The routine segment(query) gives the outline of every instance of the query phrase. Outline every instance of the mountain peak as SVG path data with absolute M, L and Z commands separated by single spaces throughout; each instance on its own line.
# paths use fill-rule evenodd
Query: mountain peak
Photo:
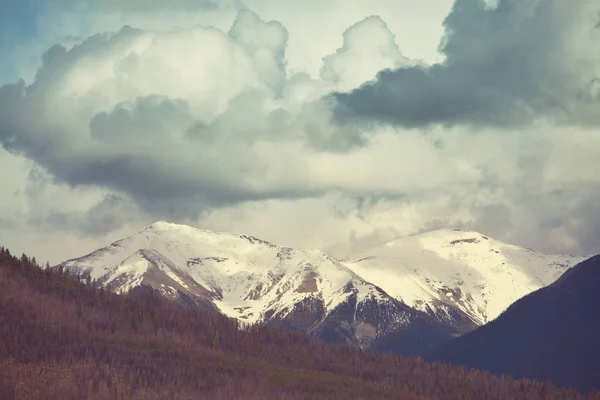
M 130 236 L 88 255 L 62 264 L 74 273 L 87 273 L 100 284 L 121 294 L 140 286 L 153 288 L 167 297 L 200 304 L 208 303 L 226 315 L 247 323 L 269 323 L 292 324 L 308 331 L 319 332 L 337 337 L 341 334 L 335 321 L 347 323 L 351 340 L 366 343 L 405 326 L 407 320 L 428 314 L 434 324 L 443 324 L 443 332 L 465 332 L 494 318 L 516 299 L 552 282 L 577 260 L 569 257 L 545 255 L 493 240 L 479 233 L 460 230 L 438 230 L 400 239 L 389 244 L 353 255 L 344 262 L 335 259 L 320 251 L 286 248 L 249 235 L 215 232 L 161 220 Z M 385 316 L 380 321 L 373 316 L 378 313 Z
M 161 220 L 155 222 L 139 231 L 137 234 L 150 233 L 162 236 L 166 235 L 171 236 L 173 240 L 179 240 L 185 236 L 200 237 L 207 237 L 221 235 L 226 235 L 219 232 L 212 231 L 210 230 L 197 228 L 189 225 L 175 223 L 167 220 Z
M 408 242 L 412 245 L 419 243 L 425 245 L 427 244 L 434 247 L 444 247 L 462 244 L 475 244 L 490 240 L 494 242 L 501 243 L 501 242 L 478 232 L 455 228 L 453 229 L 441 229 L 424 232 L 395 239 L 384 244 L 383 247 L 392 247 L 405 246 Z
M 414 236 L 424 239 L 428 238 L 435 239 L 447 239 L 451 241 L 458 240 L 463 241 L 466 243 L 472 243 L 484 240 L 490 240 L 491 238 L 479 232 L 455 228 L 451 229 L 440 229 L 432 231 L 422 233 Z M 470 242 L 469 239 L 474 239 Z
M 453 229 L 440 229 L 394 240 L 382 246 L 364 250 L 347 258 L 347 266 L 360 276 L 380 287 L 388 293 L 400 299 L 410 306 L 424 311 L 444 309 L 451 313 L 460 311 L 478 326 L 497 317 L 506 307 L 519 298 L 556 280 L 565 270 L 584 259 L 580 257 L 545 254 L 499 241 L 477 232 Z M 442 318 L 447 318 L 446 312 L 434 311 Z
M 158 231 L 171 230 L 175 230 L 183 228 L 193 228 L 187 225 L 177 224 L 170 221 L 164 220 L 160 220 L 155 222 L 143 229 L 143 231 L 149 230 Z
M 167 226 L 178 225 L 168 220 L 159 220 L 150 225 L 150 227 L 165 227 Z
M 124 293 L 139 287 L 155 290 L 165 297 L 188 304 L 193 304 L 215 308 L 223 314 L 246 323 L 258 323 L 304 330 L 327 340 L 348 342 L 367 347 L 382 339 L 381 346 L 387 345 L 383 338 L 393 335 L 402 335 L 402 351 L 412 354 L 421 342 L 408 340 L 412 321 L 435 340 L 446 340 L 456 333 L 455 329 L 434 321 L 422 313 L 408 307 L 376 286 L 358 276 L 342 263 L 320 251 L 293 249 L 279 246 L 252 236 L 206 231 L 165 221 L 158 221 L 141 231 L 112 245 L 86 256 L 60 264 L 76 274 L 88 273 L 98 284 L 118 293 Z

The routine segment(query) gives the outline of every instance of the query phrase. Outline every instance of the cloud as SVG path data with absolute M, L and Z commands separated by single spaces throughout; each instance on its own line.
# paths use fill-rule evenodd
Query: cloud
M 120 229 L 129 222 L 140 219 L 140 211 L 130 202 L 124 199 L 114 195 L 107 195 L 101 201 L 90 208 L 82 212 L 77 212 L 71 209 L 66 211 L 50 210 L 42 214 L 31 217 L 28 222 L 32 225 L 37 226 L 40 230 L 47 231 L 58 230 L 67 231 L 93 237 L 98 236 L 105 235 Z
M 254 12 L 247 10 L 241 10 L 238 15 L 228 34 L 234 40 L 246 48 L 253 61 L 260 79 L 267 84 L 277 93 L 281 92 L 286 77 L 286 73 L 284 63 L 284 54 L 288 38 L 288 33 L 281 23 L 275 21 L 271 21 L 264 23 Z
M 385 21 L 389 31 L 393 33 L 398 46 L 406 57 L 431 62 L 439 59 L 437 48 L 440 36 L 443 31 L 442 22 L 451 7 L 453 0 L 397 0 L 393 1 L 385 0 L 329 0 L 325 2 L 320 0 L 305 0 L 294 4 L 269 0 L 244 0 L 245 5 L 264 18 L 278 20 L 287 28 L 290 34 L 286 56 L 291 72 L 306 72 L 314 78 L 318 78 L 322 66 L 322 58 L 333 53 L 342 46 L 343 39 L 342 35 L 351 26 L 369 17 L 378 16 Z M 377 32 L 362 30 L 366 34 L 374 36 Z M 311 23 L 307 30 L 307 21 Z
M 457 0 L 444 23 L 446 33 L 439 48 L 446 58 L 443 62 L 429 66 L 405 66 L 380 71 L 375 82 L 370 82 L 350 92 L 341 92 L 333 95 L 336 102 L 336 115 L 340 121 L 373 121 L 408 127 L 419 127 L 435 124 L 455 125 L 459 124 L 512 127 L 531 123 L 539 118 L 550 118 L 559 122 L 598 125 L 600 121 L 598 85 L 600 74 L 600 53 L 598 24 L 600 7 L 597 2 L 582 0 L 567 2 L 559 0 L 503 0 L 493 3 L 476 0 Z
M 405 66 L 415 63 L 402 55 L 396 43 L 394 35 L 383 20 L 378 16 L 370 16 L 348 28 L 343 35 L 344 40 L 342 48 L 338 49 L 335 53 L 324 58 L 320 76 L 323 80 L 335 82 L 339 90 L 352 89 L 367 81 L 374 79 L 377 72 L 384 69 Z
M 290 246 L 322 248 L 339 256 L 401 236 L 442 227 L 462 227 L 542 250 L 584 253 L 600 250 L 592 239 L 600 228 L 596 219 L 600 163 L 600 134 L 594 122 L 594 97 L 590 81 L 598 55 L 582 37 L 590 24 L 573 24 L 586 2 L 578 2 L 570 8 L 548 0 L 529 10 L 530 2 L 490 2 L 458 0 L 446 22 L 445 61 L 431 66 L 408 57 L 398 44 L 398 28 L 366 13 L 313 47 L 331 49 L 317 56 L 316 74 L 300 70 L 288 50 L 295 37 L 305 38 L 280 22 L 265 20 L 245 8 L 223 27 L 208 27 L 201 23 L 165 29 L 161 18 L 155 29 L 124 26 L 115 32 L 96 33 L 71 45 L 57 44 L 44 51 L 43 62 L 34 79 L 0 86 L 0 175 L 8 190 L 0 193 L 0 211 L 7 221 L 0 221 L 0 242 L 15 245 L 33 242 L 40 255 L 57 262 L 103 245 L 161 218 L 218 230 L 248 233 Z M 316 13 L 317 32 L 329 32 L 323 13 Z M 50 232 L 58 237 L 42 244 L 42 238 Z M 345 115 L 346 125 L 335 119 Z
M 137 12 L 142 11 L 180 9 L 189 11 L 193 11 L 205 9 L 221 8 L 239 4 L 241 2 L 234 0 L 173 0 L 166 2 L 162 0 L 84 0 L 80 1 L 70 0 L 32 0 L 31 3 L 34 6 L 53 9 L 76 11 L 80 12 L 87 11 L 118 10 L 128 12 Z
M 108 194 L 103 188 L 87 187 L 72 188 L 58 182 L 54 178 L 31 161 L 17 155 L 12 154 L 0 148 L 0 180 L 4 186 L 0 194 L 0 245 L 10 248 L 15 253 L 26 252 L 43 261 L 49 260 L 53 263 L 61 261 L 65 255 L 74 256 L 86 251 L 90 251 L 128 234 L 140 224 L 150 223 L 155 219 L 147 216 L 127 198 Z
M 230 26 L 231 20 L 242 6 L 237 0 L 175 0 L 171 1 L 149 0 L 100 1 L 96 0 L 29 0 L 25 1 L 7 0 L 0 2 L 0 45 L 3 55 L 3 61 L 0 65 L 0 84 L 22 78 L 29 83 L 35 79 L 35 73 L 41 66 L 41 54 L 53 44 L 61 44 L 69 49 L 86 38 L 100 32 L 116 32 L 124 25 L 134 26 L 143 30 L 162 31 L 191 28 L 198 25 L 212 25 L 222 30 Z
M 131 194 L 146 206 L 165 198 L 182 199 L 200 203 L 239 201 L 248 198 L 277 195 L 277 189 L 255 187 L 245 179 L 262 167 L 252 143 L 234 138 L 238 143 L 228 144 L 223 135 L 213 135 L 214 141 L 198 133 L 202 127 L 243 128 L 243 124 L 222 123 L 217 117 L 232 108 L 238 110 L 240 103 L 258 102 L 256 107 L 243 110 L 234 116 L 240 121 L 250 121 L 257 115 L 267 115 L 265 99 L 274 98 L 272 92 L 280 91 L 285 77 L 282 58 L 287 33 L 281 25 L 262 21 L 249 11 L 242 11 L 228 35 L 214 28 L 199 27 L 183 31 L 153 33 L 126 27 L 115 34 L 97 34 L 69 50 L 58 44 L 45 52 L 43 64 L 31 86 L 21 82 L 0 87 L 0 140 L 6 149 L 23 154 L 37 162 L 62 181 L 72 185 L 94 185 L 105 186 Z M 250 102 L 243 102 L 247 92 L 258 94 Z
M 348 178 L 333 175 L 345 170 L 348 161 L 338 155 L 367 144 L 361 130 L 334 125 L 329 107 L 319 99 L 325 94 L 350 81 L 339 75 L 335 82 L 314 80 L 303 74 L 287 76 L 285 65 L 285 48 L 289 33 L 280 23 L 263 21 L 250 10 L 241 10 L 227 34 L 211 26 L 163 32 L 151 32 L 126 26 L 115 33 L 95 34 L 70 49 L 59 44 L 51 47 L 43 56 L 43 63 L 31 85 L 22 81 L 0 87 L 0 142 L 6 150 L 31 158 L 59 181 L 75 187 L 88 186 L 102 187 L 129 196 L 146 212 L 180 218 L 196 215 L 205 208 L 249 201 L 308 197 L 343 188 Z M 368 79 L 382 63 L 403 61 L 391 34 L 381 19 L 370 17 L 348 29 L 344 46 L 334 55 L 325 59 L 324 68 L 334 73 L 363 65 L 370 74 L 361 73 L 358 78 Z M 369 52 L 369 43 L 374 43 L 382 58 L 362 61 Z M 323 173 L 310 165 L 323 165 L 332 172 Z M 351 81 L 358 85 L 361 81 L 354 75 Z

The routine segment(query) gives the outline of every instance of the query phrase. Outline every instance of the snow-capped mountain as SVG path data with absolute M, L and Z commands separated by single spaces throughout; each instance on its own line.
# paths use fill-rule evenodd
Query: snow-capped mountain
M 442 321 L 463 325 L 466 329 L 470 324 L 477 326 L 484 324 L 495 318 L 514 302 L 525 295 L 550 284 L 560 277 L 567 269 L 586 259 L 586 257 L 547 254 L 501 242 L 476 232 L 446 229 L 429 232 L 396 240 L 379 247 L 365 250 L 346 258 L 344 264 L 362 278 L 380 287 L 393 297 L 412 307 L 435 316 Z
M 375 285 L 366 281 L 340 262 L 318 250 L 297 250 L 280 246 L 249 236 L 214 232 L 160 221 L 133 235 L 83 257 L 59 264 L 75 274 L 85 274 L 102 286 L 122 294 L 138 287 L 149 287 L 172 299 L 211 306 L 228 316 L 246 323 L 262 323 L 306 331 L 330 341 L 348 341 L 363 346 L 377 345 L 377 340 L 404 333 L 406 337 L 414 335 L 412 326 L 419 326 L 422 334 L 435 341 L 450 338 L 455 332 L 392 297 Z M 411 352 L 410 341 L 405 339 L 406 354 Z
M 552 282 L 566 269 L 583 259 L 578 257 L 548 255 L 502 243 L 473 232 L 446 230 L 400 239 L 379 247 L 360 252 L 340 261 L 318 250 L 300 250 L 279 246 L 250 236 L 208 231 L 161 221 L 93 253 L 59 264 L 75 274 L 88 275 L 100 285 L 121 294 L 137 288 L 150 288 L 169 298 L 187 303 L 211 307 L 228 316 L 246 323 L 259 323 L 305 331 L 329 341 L 341 341 L 409 354 L 419 354 L 431 346 L 472 329 L 492 319 L 520 297 Z

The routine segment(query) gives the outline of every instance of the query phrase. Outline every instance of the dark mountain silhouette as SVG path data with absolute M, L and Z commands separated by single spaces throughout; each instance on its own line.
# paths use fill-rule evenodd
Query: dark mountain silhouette
M 584 391 L 594 388 L 600 389 L 600 256 L 595 256 L 570 269 L 553 284 L 532 293 L 517 301 L 495 320 L 463 336 L 442 345 L 428 355 L 428 359 L 487 370 L 493 373 L 540 380 L 551 380 L 555 385 L 571 387 Z

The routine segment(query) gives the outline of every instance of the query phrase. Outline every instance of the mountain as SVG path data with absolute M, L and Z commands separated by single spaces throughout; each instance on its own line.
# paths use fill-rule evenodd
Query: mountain
M 448 340 L 458 333 L 455 329 L 440 323 L 426 314 L 409 307 L 353 272 L 343 264 L 320 251 L 314 250 L 303 251 L 279 246 L 250 236 L 214 232 L 160 221 L 133 235 L 83 257 L 65 262 L 58 266 L 78 275 L 88 276 L 99 285 L 119 293 L 125 293 L 137 287 L 150 288 L 171 299 L 216 309 L 223 314 L 249 324 L 258 323 L 306 332 L 331 342 L 348 342 L 363 347 L 377 346 L 385 349 L 388 343 L 394 343 L 394 350 L 406 354 L 420 353 L 432 344 Z
M 0 399 L 22 399 L 157 400 L 161 399 L 262 400 L 266 399 L 313 400 L 375 399 L 382 400 L 454 400 L 458 399 L 517 400 L 600 400 L 600 395 L 588 396 L 536 381 L 498 378 L 488 373 L 438 364 L 427 364 L 422 359 L 391 356 L 347 346 L 331 346 L 302 334 L 258 326 L 241 329 L 236 321 L 209 309 L 183 306 L 146 290 L 133 289 L 121 296 L 89 285 L 59 269 L 42 269 L 28 256 L 14 257 L 0 246 L 0 380 Z
M 346 343 L 409 355 L 419 355 L 434 346 L 475 328 L 492 318 L 521 296 L 550 283 L 579 259 L 574 257 L 548 255 L 498 242 L 477 233 L 451 230 L 437 231 L 402 239 L 353 255 L 341 262 L 318 250 L 301 250 L 284 247 L 250 236 L 214 232 L 160 221 L 126 238 L 83 257 L 67 261 L 58 266 L 80 275 L 88 276 L 100 285 L 118 293 L 124 293 L 139 287 L 152 289 L 171 299 L 214 309 L 225 315 L 249 324 L 263 324 L 306 332 L 328 341 Z
M 553 284 L 529 294 L 512 305 L 494 321 L 472 332 L 441 346 L 429 355 L 429 359 L 481 369 L 485 369 L 497 374 L 507 374 L 517 377 L 526 377 L 539 380 L 550 380 L 557 385 L 573 387 L 584 391 L 593 388 L 600 390 L 600 292 L 600 256 L 595 256 L 572 268 Z
M 346 266 L 364 279 L 380 287 L 393 297 L 414 308 L 430 314 L 443 322 L 454 326 L 464 332 L 493 320 L 511 304 L 528 293 L 551 284 L 569 268 L 585 259 L 585 257 L 546 254 L 529 249 L 504 243 L 476 232 L 443 229 L 398 239 L 379 247 L 362 251 L 343 260 Z

